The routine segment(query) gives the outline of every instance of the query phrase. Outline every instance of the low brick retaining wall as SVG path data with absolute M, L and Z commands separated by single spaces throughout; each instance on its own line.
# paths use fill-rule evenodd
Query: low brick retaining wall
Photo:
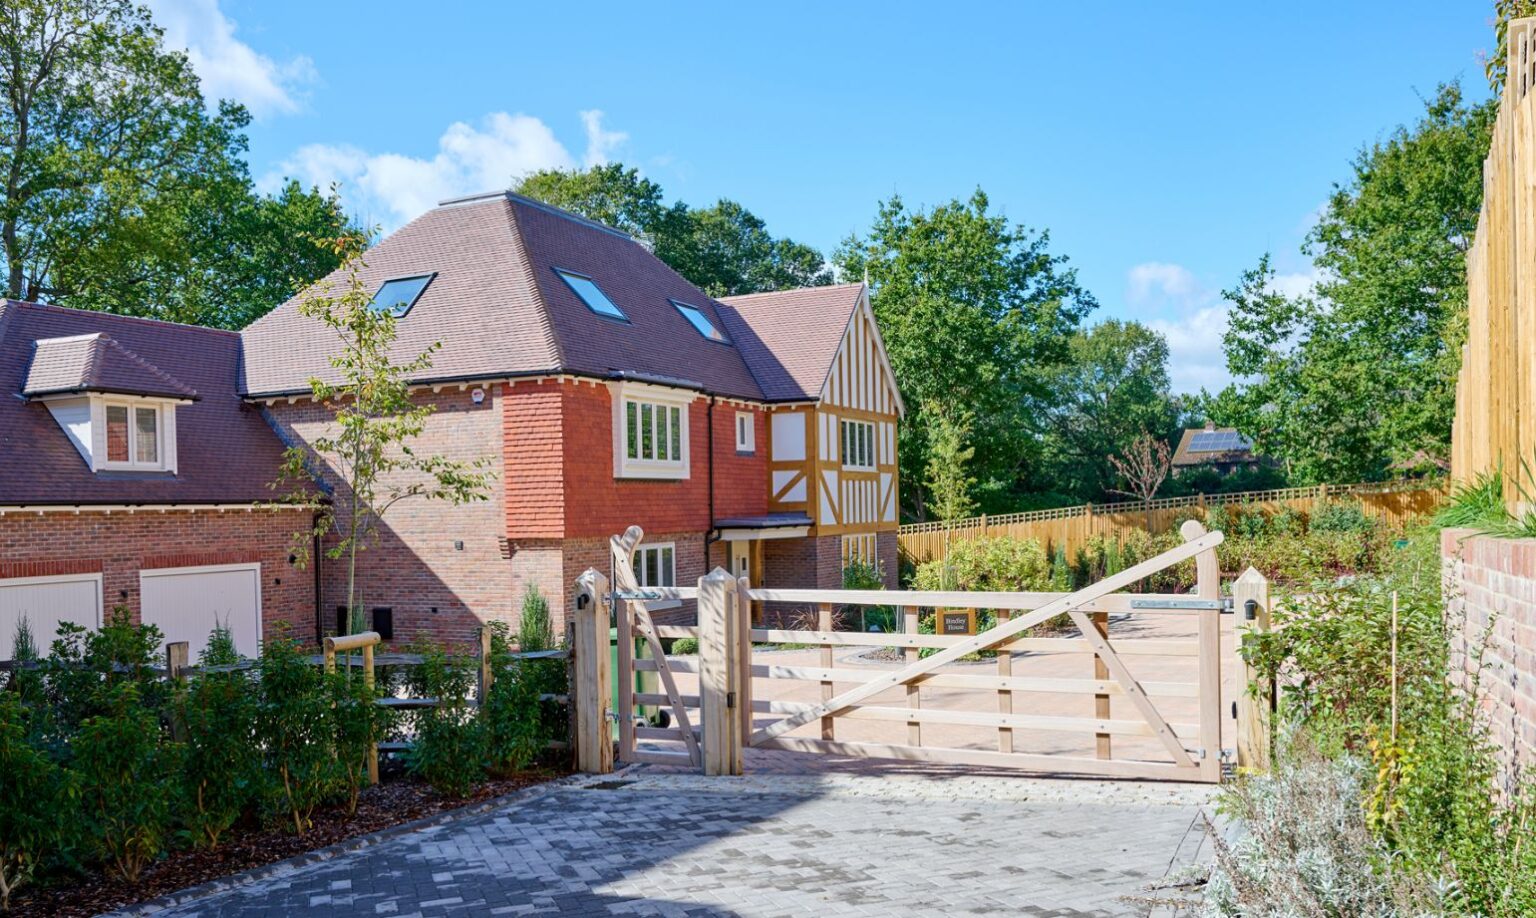
M 1492 739 L 1499 745 L 1510 776 L 1536 762 L 1536 539 L 1513 540 L 1476 536 L 1466 530 L 1445 530 L 1442 534 L 1442 555 L 1445 561 L 1447 610 L 1452 626 L 1453 677 L 1467 688 L 1481 665 L 1479 696 L 1488 719 Z

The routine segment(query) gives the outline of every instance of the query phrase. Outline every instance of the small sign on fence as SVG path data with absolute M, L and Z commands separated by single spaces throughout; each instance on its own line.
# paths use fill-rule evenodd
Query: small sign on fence
M 938 609 L 935 632 L 940 635 L 976 635 L 976 609 Z

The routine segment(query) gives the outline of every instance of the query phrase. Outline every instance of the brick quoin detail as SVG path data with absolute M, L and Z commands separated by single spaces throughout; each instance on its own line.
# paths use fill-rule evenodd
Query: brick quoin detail
M 251 563 L 263 560 L 259 550 L 243 549 L 236 550 L 145 556 L 142 563 L 143 569 L 157 569 Z
M 40 561 L 24 562 L 12 561 L 0 562 L 0 579 L 41 577 L 103 572 L 103 562 L 99 559 L 87 558 L 52 561 Z
M 218 512 L 210 511 L 152 513 L 98 512 L 0 515 L 0 577 L 47 576 L 77 573 L 102 573 L 104 613 L 120 606 L 128 609 L 132 621 L 140 621 L 139 572 L 158 567 L 233 563 L 222 559 L 234 557 L 261 563 L 261 597 L 264 639 L 272 639 L 285 631 L 305 644 L 314 642 L 314 572 L 288 564 L 292 534 L 310 528 L 311 511 L 297 508 Z M 181 560 L 171 565 L 161 563 L 172 558 Z

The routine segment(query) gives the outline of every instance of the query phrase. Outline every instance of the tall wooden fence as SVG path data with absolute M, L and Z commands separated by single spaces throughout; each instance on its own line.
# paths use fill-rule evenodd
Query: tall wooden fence
M 947 546 L 957 540 L 1002 536 L 1036 539 L 1051 552 L 1062 546 L 1070 558 L 1095 535 L 1119 538 L 1128 530 L 1143 530 L 1155 534 L 1170 531 L 1193 510 L 1223 505 L 1240 505 L 1274 512 L 1286 507 L 1309 514 L 1320 502 L 1343 497 L 1358 501 L 1367 513 L 1396 526 L 1433 511 L 1445 493 L 1443 481 L 1432 483 L 1332 485 L 1159 499 L 1148 503 L 1088 504 L 1063 508 L 904 525 L 897 531 L 902 557 L 915 564 L 944 556 Z
M 1452 477 L 1461 481 L 1502 466 L 1505 471 L 1505 496 L 1512 504 L 1518 496 L 1518 477 L 1525 475 L 1527 489 L 1533 484 L 1522 464 L 1536 461 L 1536 247 L 1536 112 L 1536 19 L 1521 19 L 1509 23 L 1507 78 L 1483 171 L 1483 201 L 1476 234 L 1466 259 L 1468 290 L 1468 330 L 1457 387 L 1452 444 Z

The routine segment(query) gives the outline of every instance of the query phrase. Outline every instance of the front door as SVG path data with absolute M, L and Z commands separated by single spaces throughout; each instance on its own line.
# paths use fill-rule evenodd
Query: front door
M 751 578 L 750 561 L 752 541 L 729 541 L 730 569 L 733 576 L 737 578 L 746 577 Z

